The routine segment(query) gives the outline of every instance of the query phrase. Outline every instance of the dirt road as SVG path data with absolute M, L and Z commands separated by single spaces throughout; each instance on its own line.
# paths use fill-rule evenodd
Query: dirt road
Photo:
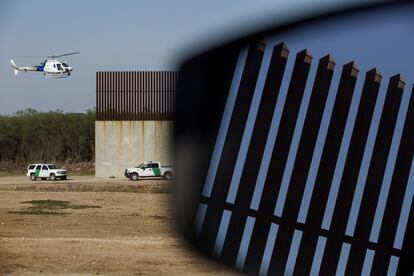
M 32 182 L 25 177 L 0 177 L 0 274 L 26 275 L 86 274 L 122 275 L 161 274 L 167 275 L 176 274 L 198 275 L 235 274 L 222 266 L 212 262 L 193 251 L 175 234 L 171 225 L 173 220 L 171 212 L 172 196 L 168 181 L 161 180 L 148 180 L 133 182 L 123 179 L 96 179 L 92 177 L 80 176 L 66 181 L 38 181 Z

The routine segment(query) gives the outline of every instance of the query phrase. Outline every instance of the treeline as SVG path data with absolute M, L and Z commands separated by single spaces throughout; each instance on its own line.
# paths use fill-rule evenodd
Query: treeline
M 46 112 L 42 112 L 32 109 L 27 109 L 17 112 L 13 115 L 0 115 L 0 161 L 14 162 L 17 165 L 25 165 L 36 162 L 53 162 L 62 161 L 68 163 L 88 161 L 94 161 L 95 129 L 95 110 L 89 110 L 84 113 L 65 113 L 59 110 Z

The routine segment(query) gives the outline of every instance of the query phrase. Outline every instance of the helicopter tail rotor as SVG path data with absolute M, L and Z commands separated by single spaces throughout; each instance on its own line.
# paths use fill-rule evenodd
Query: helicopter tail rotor
M 14 74 L 17 75 L 18 73 L 18 67 L 14 61 L 13 59 L 10 60 L 11 64 L 11 65 L 14 70 Z

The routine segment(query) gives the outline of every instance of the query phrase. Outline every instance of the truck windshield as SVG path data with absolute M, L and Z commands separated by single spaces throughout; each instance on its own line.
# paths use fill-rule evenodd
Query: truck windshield
M 140 168 L 144 163 L 139 164 L 141 165 L 136 166 L 136 168 Z

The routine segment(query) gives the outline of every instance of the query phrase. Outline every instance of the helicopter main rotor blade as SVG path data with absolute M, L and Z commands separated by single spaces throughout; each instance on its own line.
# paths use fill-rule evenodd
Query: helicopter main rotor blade
M 81 52 L 74 52 L 70 53 L 58 55 L 54 55 L 48 57 L 52 58 L 57 58 L 70 55 L 78 54 Z
M 15 56 L 17 57 L 32 58 L 41 58 L 39 57 L 46 58 L 50 56 L 34 56 L 28 55 L 24 55 L 22 56 Z

